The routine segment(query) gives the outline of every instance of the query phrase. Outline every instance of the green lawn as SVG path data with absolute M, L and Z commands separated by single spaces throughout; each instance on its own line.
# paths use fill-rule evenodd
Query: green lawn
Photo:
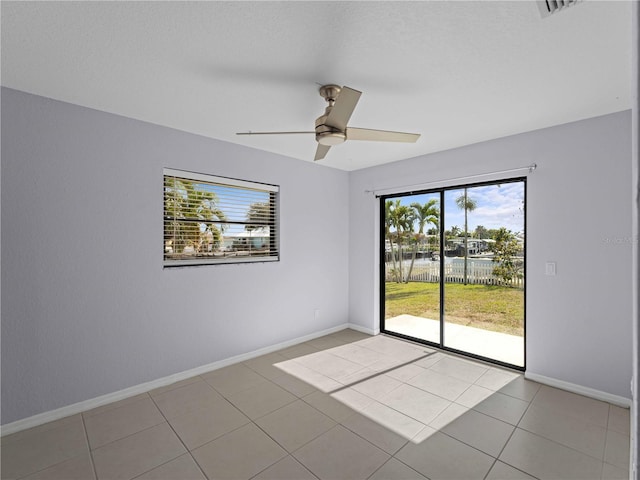
M 524 291 L 520 289 L 497 286 L 477 285 L 445 284 L 445 317 L 446 321 L 494 331 L 523 336 L 524 324 Z M 385 318 L 390 318 L 401 314 L 405 314 L 434 319 L 439 319 L 439 283 L 411 282 L 407 284 L 400 284 L 393 282 L 386 282 L 385 309 Z

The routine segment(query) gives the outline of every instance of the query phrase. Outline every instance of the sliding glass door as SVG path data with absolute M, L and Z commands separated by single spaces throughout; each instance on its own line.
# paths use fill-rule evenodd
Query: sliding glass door
M 525 179 L 515 179 L 500 183 L 480 184 L 400 195 L 381 197 L 381 221 L 382 331 L 519 368 L 524 368 L 525 300 Z
M 444 204 L 445 270 L 443 278 L 444 313 L 443 317 L 444 339 L 443 346 L 517 366 L 524 367 L 524 251 L 525 247 L 524 200 L 524 182 L 512 182 L 446 190 L 444 194 Z
M 440 315 L 441 311 L 440 262 L 441 250 L 439 224 L 441 195 L 436 192 L 390 198 L 384 201 L 384 263 L 383 282 L 385 286 L 384 329 L 394 333 L 439 344 L 441 340 L 441 330 Z

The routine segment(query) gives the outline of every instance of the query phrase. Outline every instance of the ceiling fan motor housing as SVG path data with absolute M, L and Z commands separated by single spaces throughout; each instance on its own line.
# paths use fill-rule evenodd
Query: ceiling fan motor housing
M 346 138 L 346 134 L 338 129 L 327 125 L 324 123 L 331 109 L 330 105 L 326 110 L 324 115 L 317 118 L 315 123 L 316 141 L 322 145 L 333 146 L 345 142 Z

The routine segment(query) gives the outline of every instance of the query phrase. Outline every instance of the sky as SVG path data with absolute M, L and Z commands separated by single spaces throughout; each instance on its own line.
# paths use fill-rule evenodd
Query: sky
M 494 229 L 505 227 L 515 233 L 524 232 L 524 215 L 523 211 L 524 189 L 524 182 L 512 182 L 508 183 L 471 187 L 467 189 L 467 196 L 476 202 L 476 208 L 468 213 L 468 226 L 469 232 L 475 230 L 476 226 L 481 225 L 488 229 Z M 225 212 L 230 220 L 244 221 L 246 217 L 246 212 L 250 204 L 257 201 L 268 201 L 268 193 L 245 191 L 244 205 L 234 210 L 229 208 L 229 197 L 236 197 L 238 190 L 234 188 L 227 188 L 219 186 L 201 185 L 205 189 L 209 189 L 217 194 L 220 208 Z M 464 189 L 445 190 L 445 229 L 449 231 L 453 225 L 464 230 L 464 211 L 457 206 L 455 200 L 464 193 Z M 414 202 L 425 203 L 432 198 L 439 199 L 439 193 L 422 194 L 399 197 L 402 205 L 409 205 Z M 245 229 L 240 225 L 228 225 L 226 229 L 227 234 L 237 233 Z M 431 228 L 430 224 L 425 229 Z
M 523 210 L 524 182 L 514 182 L 512 183 L 496 184 L 485 186 L 471 187 L 467 189 L 467 197 L 476 201 L 476 209 L 468 212 L 468 227 L 469 231 L 475 230 L 476 226 L 481 225 L 488 229 L 494 229 L 505 227 L 515 233 L 524 231 L 524 214 Z M 464 229 L 464 211 L 459 208 L 454 201 L 464 193 L 464 189 L 445 190 L 445 229 L 448 230 L 457 225 L 460 229 Z M 402 205 L 409 205 L 414 202 L 425 203 L 432 198 L 439 199 L 439 193 L 423 194 L 400 197 Z

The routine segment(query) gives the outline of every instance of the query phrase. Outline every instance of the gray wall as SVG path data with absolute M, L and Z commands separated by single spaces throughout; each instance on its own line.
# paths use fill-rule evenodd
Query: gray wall
M 379 323 L 378 234 L 378 200 L 367 189 L 400 186 L 509 169 L 537 163 L 538 169 L 527 178 L 527 371 L 630 399 L 629 383 L 632 373 L 632 291 L 631 180 L 631 114 L 627 111 L 619 113 L 500 139 L 354 172 L 350 176 L 350 322 L 374 329 Z M 557 261 L 557 277 L 545 276 L 545 261 Z M 491 180 L 490 175 L 477 180 Z
M 3 424 L 348 322 L 348 173 L 7 89 L 2 89 L 2 420 Z M 276 263 L 211 266 L 162 270 L 162 171 L 168 167 L 281 185 L 281 261 Z M 314 320 L 314 309 L 320 309 L 320 319 Z
M 348 173 L 2 88 L 1 262 L 2 266 L 2 424 L 349 322 L 373 329 L 379 325 L 377 200 L 364 189 L 406 185 L 517 167 L 535 162 L 540 166 L 528 180 L 528 216 L 527 359 L 529 371 L 629 398 L 631 370 L 631 191 L 630 112 L 624 112 L 354 172 Z M 170 167 L 281 185 L 282 261 L 275 263 L 162 270 L 162 167 Z M 558 262 L 558 276 L 544 277 L 544 261 Z M 321 309 L 320 319 L 314 320 L 314 309 Z

